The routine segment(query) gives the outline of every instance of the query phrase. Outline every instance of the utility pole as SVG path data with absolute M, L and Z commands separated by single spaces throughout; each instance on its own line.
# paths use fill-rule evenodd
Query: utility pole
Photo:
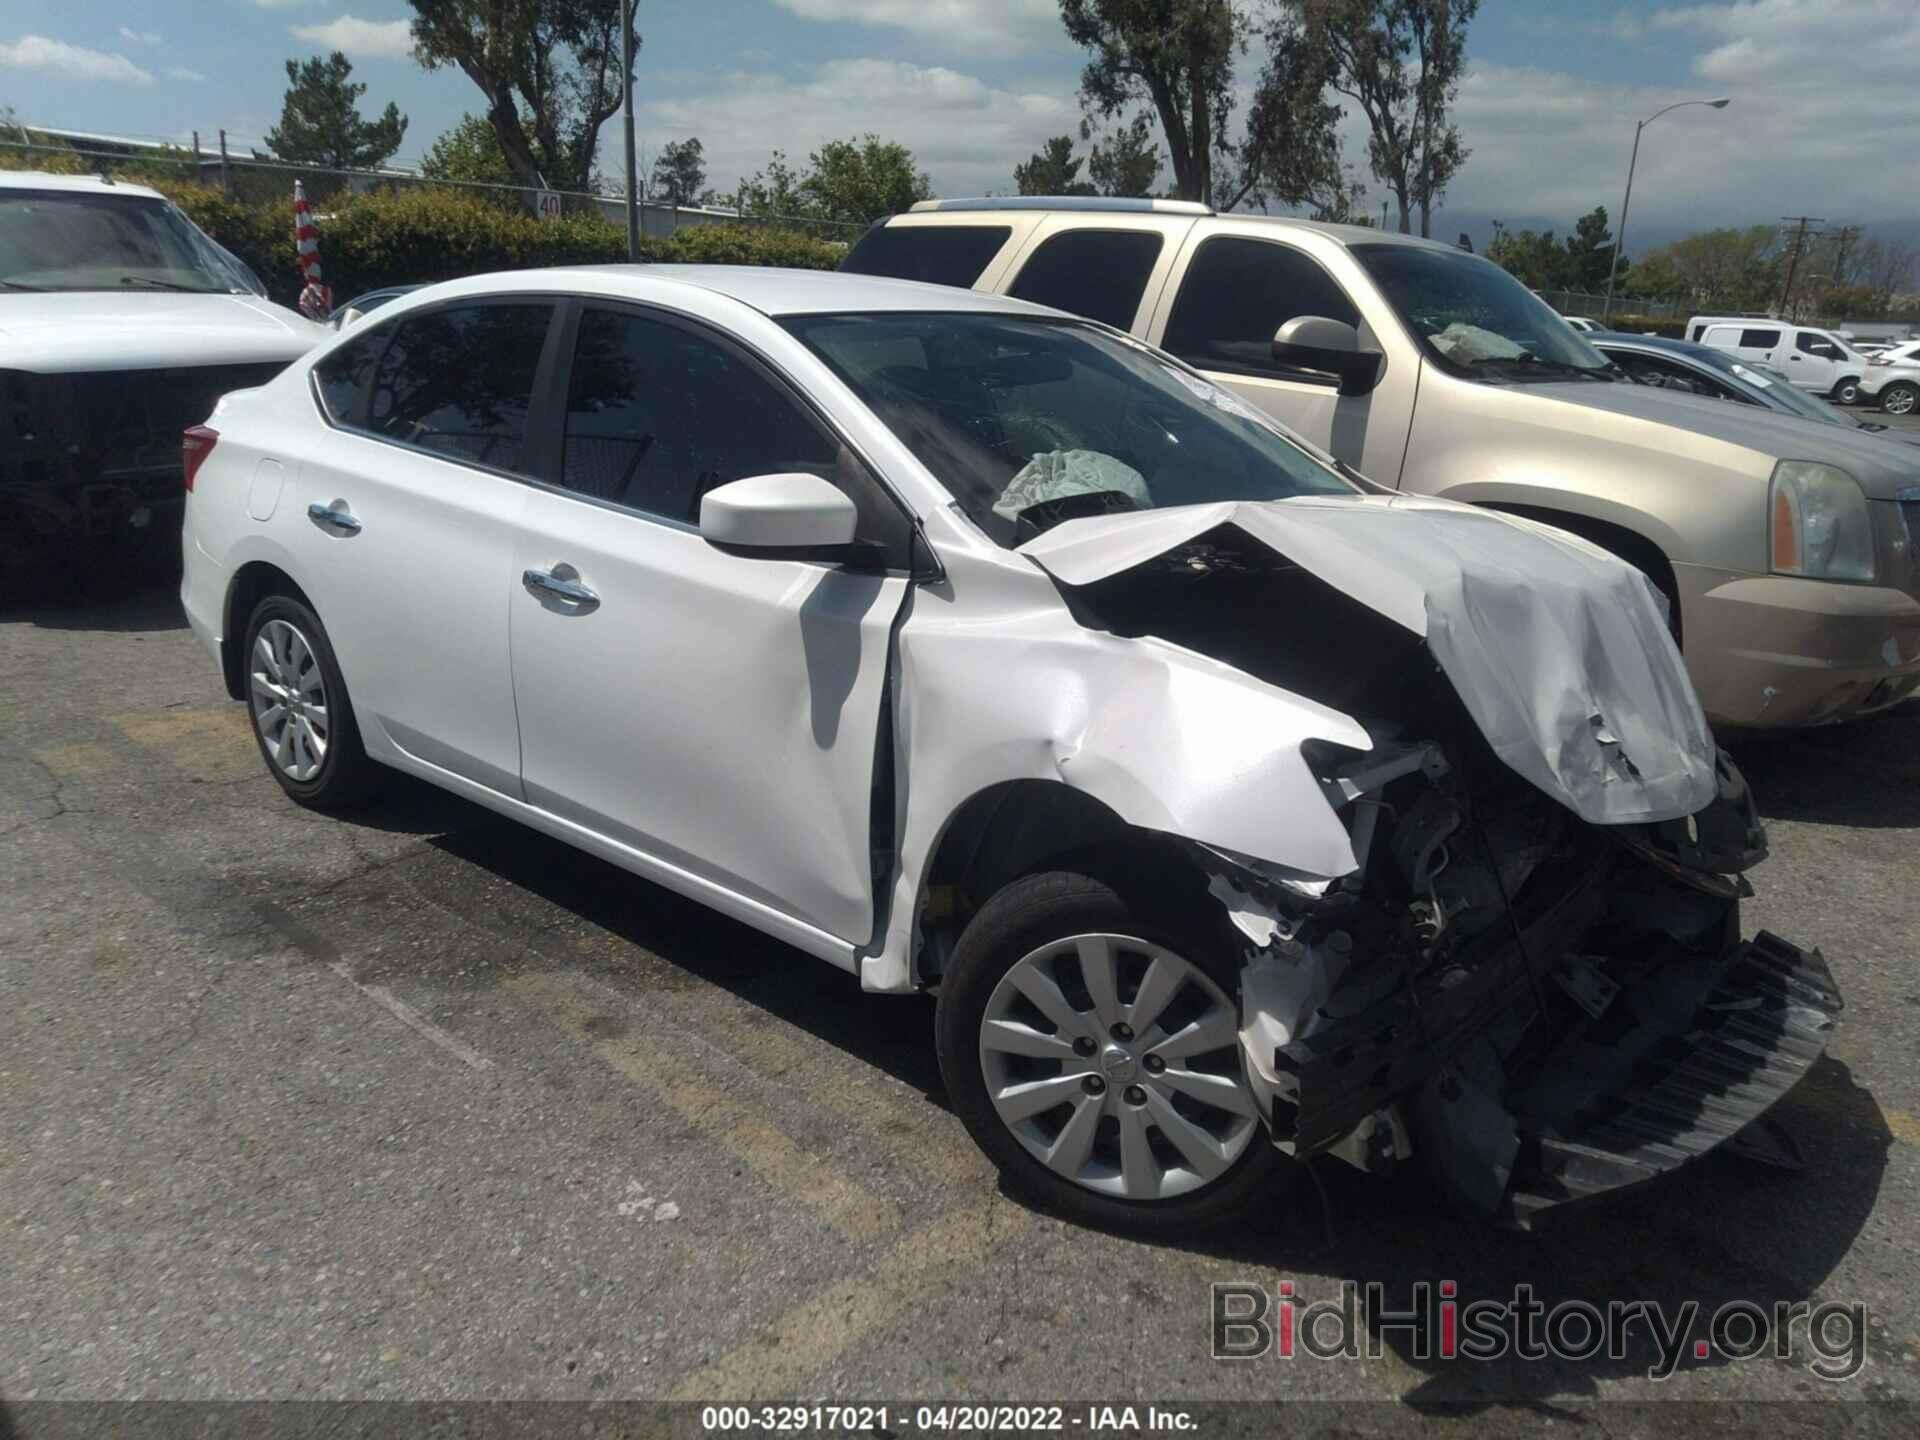
M 635 61 L 633 35 L 637 4 L 636 0 L 631 4 L 623 6 L 623 21 L 622 32 L 626 193 L 627 249 L 629 263 L 638 262 L 640 252 L 634 117 L 633 74 Z
M 1778 309 L 1783 319 L 1788 315 L 1788 307 L 1797 268 L 1802 255 L 1809 226 L 1825 224 L 1824 217 L 1782 217 L 1782 224 L 1794 224 L 1796 228 Z
M 195 129 L 192 133 L 193 162 L 192 183 L 199 184 L 201 179 L 201 149 L 199 132 Z

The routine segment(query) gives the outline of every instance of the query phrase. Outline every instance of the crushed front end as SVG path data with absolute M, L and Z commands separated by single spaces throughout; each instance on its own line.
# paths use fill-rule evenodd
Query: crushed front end
M 1299 1156 L 1327 1152 L 1374 1172 L 1417 1158 L 1459 1209 L 1524 1226 L 1549 1207 L 1652 1178 L 1736 1136 L 1782 1097 L 1819 1058 L 1841 1001 L 1822 958 L 1765 932 L 1743 942 L 1738 925 L 1745 870 L 1765 857 L 1765 839 L 1743 779 L 1722 753 L 1713 802 L 1687 819 L 1630 826 L 1592 826 L 1483 756 L 1385 738 L 1371 753 L 1322 756 L 1329 801 L 1349 818 L 1359 868 L 1337 882 L 1319 882 L 1212 854 L 1213 889 L 1248 942 L 1243 978 L 1243 1059 L 1277 1145 Z

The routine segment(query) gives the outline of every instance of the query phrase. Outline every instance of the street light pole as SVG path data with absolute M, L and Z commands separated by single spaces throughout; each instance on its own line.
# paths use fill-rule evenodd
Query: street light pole
M 1602 317 L 1603 325 L 1609 319 L 1619 262 L 1624 246 L 1634 173 L 1641 134 L 1645 127 L 1672 110 L 1690 105 L 1702 105 L 1716 109 L 1724 109 L 1730 102 L 1730 97 L 1719 97 L 1714 99 L 1680 101 L 1665 107 L 1637 123 L 1618 228 L 1615 235 Z
M 635 145 L 633 88 L 633 73 L 635 60 L 633 27 L 637 9 L 637 0 L 635 4 L 622 6 L 623 99 L 624 121 L 626 196 L 627 253 L 630 264 L 639 261 L 639 238 L 640 230 L 636 188 L 637 179 Z

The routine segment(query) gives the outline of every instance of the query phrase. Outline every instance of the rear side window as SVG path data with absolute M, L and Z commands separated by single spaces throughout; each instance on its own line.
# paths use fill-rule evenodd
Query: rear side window
M 315 365 L 312 372 L 316 392 L 327 418 L 335 424 L 343 426 L 357 423 L 360 401 L 379 355 L 393 333 L 390 326 L 357 337 L 341 346 Z
M 503 303 L 448 307 L 401 319 L 375 369 L 364 428 L 376 436 L 425 449 L 454 459 L 508 471 L 521 471 L 534 379 L 553 307 L 544 303 Z
M 906 226 L 880 225 L 868 230 L 842 262 L 842 271 L 970 288 L 1012 234 L 1006 225 Z
M 1144 230 L 1111 231 L 1072 230 L 1047 239 L 1024 265 L 1009 293 L 1018 298 L 1054 307 L 1125 330 L 1130 329 L 1163 243 L 1160 233 Z
M 1301 373 L 1280 365 L 1272 358 L 1271 341 L 1282 323 L 1300 316 L 1320 316 L 1359 326 L 1359 313 L 1338 284 L 1313 259 L 1287 246 L 1268 241 L 1218 236 L 1201 244 L 1182 282 L 1162 343 L 1164 349 L 1198 367 L 1240 373 L 1294 376 Z
M 1780 343 L 1781 333 L 1778 329 L 1741 329 L 1739 343 L 1740 348 L 1773 349 Z

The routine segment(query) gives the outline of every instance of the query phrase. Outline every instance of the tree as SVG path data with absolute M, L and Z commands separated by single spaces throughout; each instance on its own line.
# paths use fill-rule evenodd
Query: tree
M 1142 111 L 1128 124 L 1109 132 L 1093 148 L 1087 165 L 1091 183 L 1089 191 L 1112 197 L 1144 197 L 1149 195 L 1161 168 L 1159 151 L 1153 137 L 1151 118 Z
M 1401 233 L 1411 231 L 1413 209 L 1420 210 L 1420 235 L 1430 235 L 1432 210 L 1470 154 L 1449 117 L 1464 61 L 1465 32 L 1478 10 L 1479 0 L 1288 0 L 1297 10 L 1308 45 L 1330 61 L 1330 88 L 1356 102 L 1369 125 L 1369 167 L 1397 200 Z
M 268 132 L 266 142 L 271 153 L 282 160 L 343 169 L 376 169 L 399 149 L 408 121 L 391 101 L 377 121 L 362 120 L 357 105 L 368 86 L 349 82 L 353 66 L 343 52 L 334 51 L 330 56 L 284 62 L 289 84 L 279 125 Z
M 1310 210 L 1316 219 L 1350 220 L 1364 190 L 1343 163 L 1338 128 L 1342 115 L 1340 106 L 1325 99 L 1330 78 L 1327 53 L 1313 44 L 1298 16 L 1284 10 L 1274 15 L 1265 32 L 1267 59 L 1250 106 L 1245 136 L 1232 153 L 1236 163 L 1224 176 L 1216 176 L 1212 199 L 1217 209 L 1233 209 L 1246 202 L 1264 207 L 1269 201 Z
M 704 190 L 706 179 L 702 144 L 696 136 L 683 141 L 668 142 L 663 147 L 652 168 L 651 187 L 653 197 L 672 206 L 692 205 Z
M 433 179 L 513 185 L 516 179 L 490 123 L 482 117 L 466 114 L 456 126 L 436 139 L 423 158 L 420 168 L 423 175 Z
M 916 202 L 932 197 L 929 177 L 916 169 L 912 152 L 898 142 L 884 142 L 871 132 L 860 140 L 829 141 L 810 156 L 810 170 L 797 187 L 809 210 L 823 219 L 864 223 L 909 209 Z
M 1027 162 L 1015 166 L 1014 175 L 1017 194 L 1028 196 L 1089 196 L 1097 193 L 1093 184 L 1076 178 L 1086 159 L 1072 155 L 1074 141 L 1070 134 L 1050 138 Z
M 1726 228 L 1700 232 L 1651 252 L 1636 262 L 1630 276 L 1632 292 L 1647 295 L 1663 294 L 1693 305 L 1734 313 L 1764 310 L 1777 301 L 1783 269 L 1778 230 L 1769 224 L 1743 228 Z
M 1109 120 L 1144 103 L 1152 105 L 1167 145 L 1176 198 L 1205 201 L 1214 197 L 1213 162 L 1231 121 L 1234 54 L 1244 47 L 1243 26 L 1227 0 L 1061 0 L 1062 19 L 1069 38 L 1093 54 L 1082 73 L 1080 97 L 1089 119 Z
M 1598 206 L 1576 222 L 1574 232 L 1565 241 L 1565 261 L 1562 284 L 1564 288 L 1597 293 L 1605 287 L 1613 263 L 1614 245 L 1605 208 Z M 1616 279 L 1616 284 L 1627 272 L 1631 263 L 1623 258 Z
M 742 179 L 733 195 L 725 198 L 743 215 L 765 218 L 806 218 L 810 203 L 800 192 L 801 175 L 791 165 L 782 151 L 774 150 L 766 167 L 751 177 Z
M 515 180 L 524 186 L 590 190 L 601 127 L 620 109 L 623 93 L 621 62 L 623 26 L 631 28 L 639 0 L 408 0 L 416 16 L 411 24 L 415 58 L 427 70 L 456 66 L 474 82 L 488 102 L 485 114 Z
M 1495 221 L 1495 232 L 1484 255 L 1532 289 L 1566 289 L 1569 248 L 1564 248 L 1557 242 L 1553 231 L 1536 232 L 1530 229 L 1508 230 Z

